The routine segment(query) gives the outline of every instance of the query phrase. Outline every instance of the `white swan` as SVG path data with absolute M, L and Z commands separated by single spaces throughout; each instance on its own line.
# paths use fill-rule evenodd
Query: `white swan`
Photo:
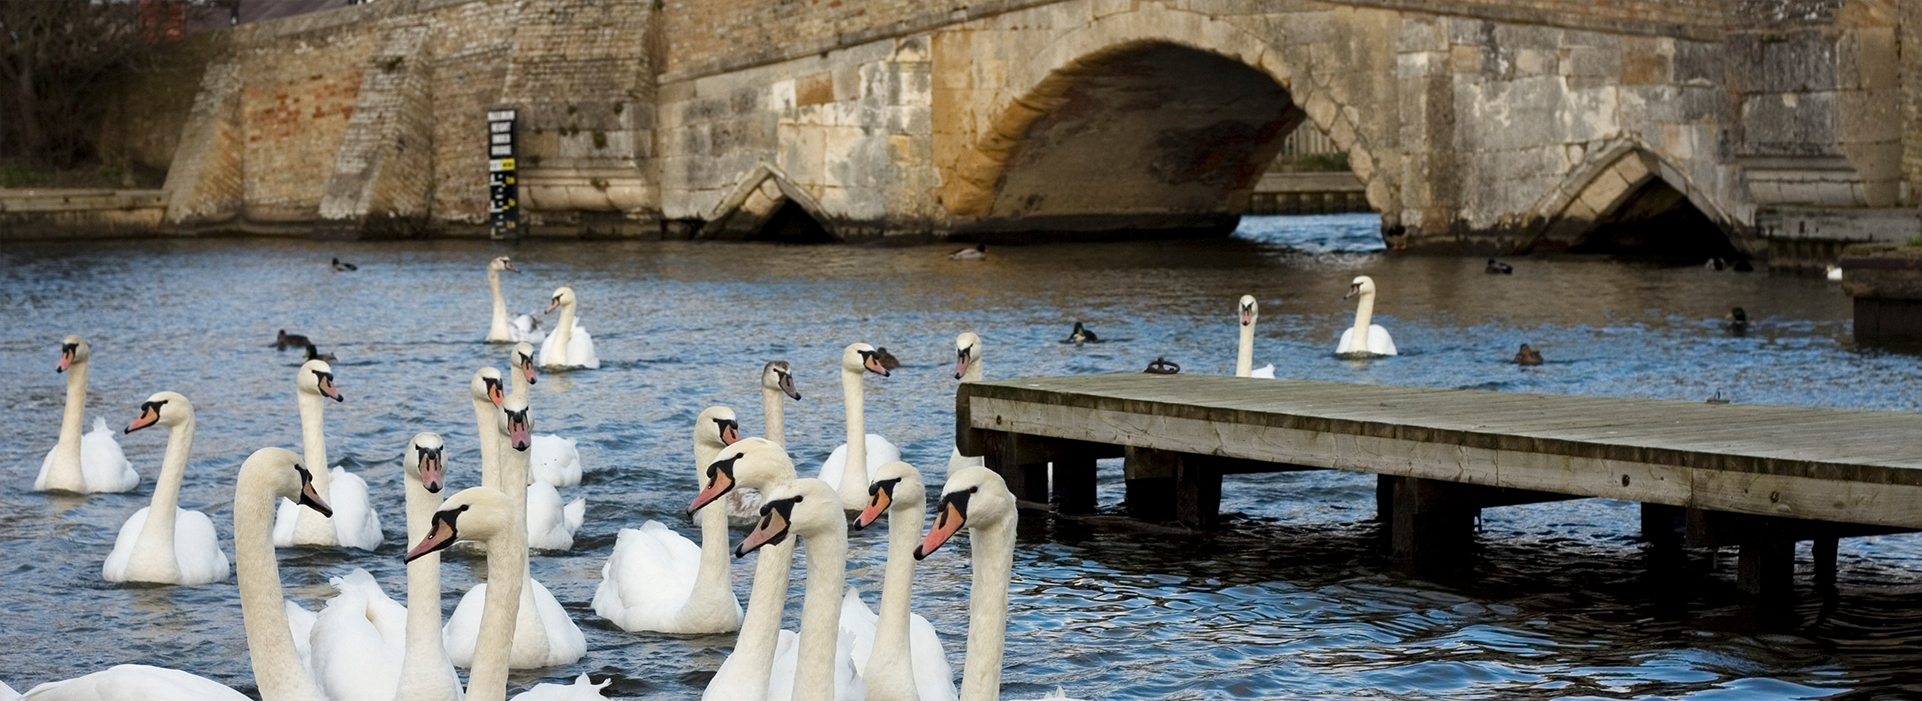
M 169 429 L 168 443 L 150 505 L 137 511 L 124 523 L 102 570 L 103 579 L 110 582 L 137 582 L 194 585 L 225 581 L 229 574 L 229 560 L 220 547 L 212 520 L 202 512 L 179 509 L 177 503 L 194 438 L 195 420 L 192 404 L 183 396 L 173 392 L 159 392 L 141 405 L 141 414 L 126 428 L 127 433 L 160 423 Z
M 530 456 L 530 472 L 532 478 L 556 487 L 576 486 L 581 483 L 583 468 L 577 448 L 577 441 L 552 434 L 534 435 Z M 531 386 L 538 381 L 533 347 L 527 343 L 519 343 L 510 352 L 510 373 L 512 377 L 512 394 L 528 400 Z
M 103 419 L 97 416 L 92 431 L 82 436 L 82 425 L 87 389 L 90 348 L 81 336 L 69 335 L 63 339 L 60 359 L 55 371 L 67 373 L 67 388 L 65 406 L 57 444 L 46 455 L 33 487 L 34 491 L 89 493 L 114 493 L 131 491 L 137 487 L 140 479 Z
M 498 433 L 500 405 L 506 397 L 499 371 L 492 367 L 482 367 L 476 371 L 470 381 L 470 397 L 475 416 L 482 461 L 481 472 L 481 485 L 500 490 L 499 479 Z M 467 541 L 474 544 L 481 541 Z
M 528 576 L 523 555 L 518 611 L 509 663 L 518 670 L 572 664 L 586 654 L 584 635 L 547 588 Z M 502 442 L 498 478 L 515 509 L 524 532 L 517 546 L 526 548 L 527 464 L 531 430 L 531 416 L 524 400 L 510 396 L 503 402 L 496 430 L 489 435 Z M 443 640 L 449 656 L 457 666 L 470 667 L 476 664 L 488 583 L 475 586 L 464 595 L 443 629 Z
M 299 659 L 288 628 L 270 531 L 275 499 L 292 498 L 324 515 L 330 511 L 313 487 L 309 474 L 291 451 L 267 447 L 252 454 L 240 468 L 234 503 L 235 553 L 243 619 L 256 686 L 263 701 L 325 701 Z M 45 683 L 30 689 L 23 698 L 38 701 L 247 701 L 247 697 L 221 684 L 186 672 L 144 665 L 121 665 L 74 679 Z
M 561 313 L 553 331 L 542 343 L 540 354 L 540 366 L 548 369 L 581 368 L 593 369 L 600 366 L 591 337 L 585 328 L 579 325 L 576 315 L 577 300 L 574 291 L 568 287 L 560 287 L 555 292 L 546 312 L 552 312 L 557 307 L 561 309 Z
M 765 437 L 779 446 L 785 446 L 783 395 L 798 401 L 802 398 L 793 380 L 790 364 L 776 359 L 765 364 L 761 376 L 761 395 L 765 425 Z M 732 525 L 750 525 L 759 519 L 760 491 L 749 488 L 738 488 L 728 493 L 726 501 L 726 511 Z M 740 439 L 737 435 L 725 442 L 729 444 Z M 700 463 L 696 469 L 705 470 L 705 463 Z
M 393 694 L 394 701 L 459 701 L 463 696 L 460 681 L 445 651 L 442 636 L 440 569 L 440 555 L 433 555 L 410 559 L 407 563 L 407 611 L 404 654 L 401 661 L 399 682 Z M 424 432 L 413 437 L 403 461 L 407 501 L 407 543 L 413 543 L 425 538 L 432 528 L 433 516 L 440 506 L 448 468 L 443 441 L 438 434 Z
M 1252 367 L 1253 355 L 1254 327 L 1258 319 L 1258 301 L 1251 295 L 1244 295 L 1239 299 L 1238 312 L 1240 336 L 1236 376 L 1274 379 L 1274 367 L 1272 363 L 1258 369 Z
M 1008 594 L 1017 518 L 1016 503 L 1001 477 L 987 468 L 977 466 L 950 475 L 937 508 L 935 523 L 913 554 L 917 560 L 926 558 L 965 526 L 970 532 L 973 578 L 970 593 L 970 619 L 960 698 L 966 701 L 994 701 L 1000 698 L 1000 681 L 1008 607 Z M 1061 698 L 1059 691 L 1048 698 Z
M 627 632 L 648 631 L 685 634 L 730 632 L 740 628 L 742 609 L 731 588 L 727 538 L 727 515 L 721 506 L 699 510 L 701 541 L 700 546 L 655 520 L 648 520 L 638 529 L 621 529 L 613 552 L 602 568 L 602 579 L 593 598 L 594 611 Z M 724 407 L 709 407 L 697 417 L 694 432 L 696 481 L 725 445 L 724 434 L 731 430 L 735 413 Z
M 540 342 L 545 335 L 538 330 L 540 319 L 530 314 L 509 315 L 501 290 L 500 275 L 501 271 L 519 272 L 508 256 L 498 256 L 488 263 L 488 280 L 493 303 L 492 319 L 486 341 L 492 343 L 519 342 Z
M 1392 356 L 1398 355 L 1395 346 L 1387 330 L 1379 325 L 1371 325 L 1371 321 L 1376 294 L 1376 289 L 1372 279 L 1367 276 L 1358 276 L 1351 282 L 1351 290 L 1343 299 L 1360 296 L 1354 326 L 1344 332 L 1338 345 L 1337 354 L 1342 356 L 1357 357 Z
M 857 511 L 865 501 L 868 483 L 880 465 L 900 460 L 900 450 L 881 435 L 865 433 L 863 373 L 872 372 L 887 377 L 890 373 L 882 364 L 874 347 L 865 343 L 854 343 L 845 348 L 841 365 L 841 375 L 844 392 L 847 442 L 836 448 L 824 463 L 817 477 L 830 484 L 837 485 L 843 506 Z M 850 472 L 844 468 L 851 463 L 865 467 Z
M 793 645 L 793 634 L 780 629 L 789 581 L 795 541 L 788 540 L 763 546 L 757 559 L 751 594 L 734 647 L 702 694 L 703 701 L 766 701 L 775 662 L 784 644 Z M 796 478 L 792 463 L 780 445 L 763 438 L 746 438 L 722 450 L 704 472 L 703 489 L 688 509 L 692 514 L 738 487 L 753 488 L 765 493 Z
M 913 550 L 920 540 L 926 509 L 926 491 L 919 472 L 906 462 L 893 462 L 880 468 L 863 511 L 854 521 L 856 530 L 868 527 L 884 512 L 888 517 L 888 547 L 879 616 L 869 611 L 853 588 L 848 591 L 849 608 L 873 626 L 873 634 L 854 643 L 853 660 L 866 685 L 868 701 L 951 701 L 958 698 L 951 668 L 933 625 L 924 617 L 910 612 L 915 562 Z
M 972 332 L 964 332 L 956 337 L 956 366 L 954 378 L 963 382 L 978 382 L 983 380 L 983 347 L 980 338 Z M 956 446 L 952 450 L 947 469 L 949 474 L 964 467 L 984 465 L 983 457 L 968 457 L 961 454 Z
M 309 360 L 297 372 L 296 393 L 301 422 L 305 463 L 309 466 L 318 489 L 333 507 L 333 518 L 322 518 L 303 509 L 290 500 L 281 502 L 276 515 L 273 536 L 276 547 L 302 545 L 336 546 L 372 550 L 378 547 L 382 538 L 378 514 L 373 510 L 365 480 L 337 466 L 329 470 L 323 428 L 323 396 L 339 402 L 345 400 L 335 387 L 332 369 L 325 361 Z
M 799 633 L 792 664 L 775 663 L 767 698 L 782 701 L 789 699 L 860 701 L 868 696 L 851 658 L 853 636 L 843 635 L 840 623 L 847 547 L 847 521 L 835 487 L 817 479 L 797 479 L 766 491 L 762 519 L 734 551 L 740 557 L 767 545 L 798 537 L 807 551 L 806 587 Z M 785 667 L 792 667 L 791 676 L 781 673 Z

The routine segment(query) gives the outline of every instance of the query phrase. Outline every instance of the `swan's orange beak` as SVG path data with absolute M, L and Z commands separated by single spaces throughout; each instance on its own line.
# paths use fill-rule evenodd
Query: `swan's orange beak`
M 778 383 L 781 390 L 790 397 L 797 401 L 802 399 L 801 395 L 796 388 L 791 376 L 783 374 Z
M 549 305 L 543 313 L 551 313 L 560 303 L 560 298 L 558 297 L 553 298 Z
M 724 445 L 731 445 L 741 440 L 737 425 L 730 424 L 721 426 L 720 437 Z
M 966 521 L 965 510 L 965 502 L 957 502 L 944 498 L 940 506 L 937 518 L 933 526 L 922 542 L 913 553 L 917 560 L 925 559 L 946 542 L 964 526 Z
M 317 387 L 320 393 L 324 396 L 333 399 L 338 402 L 343 402 L 344 398 L 335 387 L 331 376 L 323 374 L 319 376 L 317 383 Z
M 954 373 L 954 378 L 958 380 L 962 378 L 966 371 L 969 360 L 970 353 L 968 349 L 962 349 L 957 352 L 957 362 Z
M 142 414 L 127 426 L 124 432 L 129 434 L 135 431 L 156 424 L 159 418 L 158 408 L 150 404 L 142 407 Z
M 878 355 L 869 355 L 864 358 L 864 367 L 869 371 L 880 375 L 886 377 L 890 376 L 890 372 L 883 365 L 880 360 Z
M 854 521 L 854 527 L 858 530 L 864 529 L 878 519 L 891 505 L 892 484 L 877 483 L 870 486 L 870 498 L 867 505 Z
M 423 450 L 419 458 L 418 470 L 423 487 L 430 493 L 438 493 L 443 489 L 445 476 L 445 466 L 443 454 L 440 450 Z
M 489 378 L 484 380 L 487 395 L 493 404 L 498 407 L 504 402 L 504 395 L 501 385 L 497 380 Z
M 510 272 L 519 272 L 518 268 L 510 261 L 503 261 L 503 269 Z
M 409 563 L 425 555 L 445 549 L 458 540 L 457 532 L 453 524 L 441 518 L 436 514 L 432 530 L 417 544 L 408 551 L 403 561 Z
M 735 557 L 742 557 L 767 545 L 778 544 L 784 540 L 790 527 L 790 515 L 794 500 L 789 499 L 769 503 L 763 506 L 761 519 L 754 530 L 749 533 L 734 551 Z
M 1245 326 L 1252 325 L 1255 321 L 1255 310 L 1246 306 L 1241 306 L 1239 313 L 1240 325 Z
M 57 373 L 66 371 L 71 365 L 77 352 L 77 346 L 69 344 L 62 346 L 61 356 L 56 368 Z
M 538 380 L 534 363 L 532 359 L 523 354 L 521 366 L 527 382 L 530 384 L 537 384 Z
M 725 470 L 718 462 L 710 466 L 708 482 L 689 507 L 687 512 L 691 516 L 730 491 L 735 487 L 730 463 Z
M 512 413 L 508 413 L 509 435 L 512 448 L 517 451 L 527 451 L 531 445 L 531 429 L 524 412 L 518 415 Z
M 333 514 L 332 508 L 321 498 L 313 484 L 310 472 L 303 467 L 295 466 L 300 473 L 302 481 L 299 504 L 313 509 L 325 517 L 331 518 Z

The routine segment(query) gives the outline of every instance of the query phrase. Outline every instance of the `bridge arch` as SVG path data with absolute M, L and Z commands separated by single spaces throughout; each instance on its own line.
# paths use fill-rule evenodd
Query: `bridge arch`
M 1295 71 L 1266 40 L 1223 20 L 1145 3 L 1140 9 L 1109 15 L 1055 37 L 1030 59 L 1010 65 L 1001 91 L 943 182 L 943 204 L 951 215 L 973 221 L 959 231 L 990 238 L 997 232 L 1047 230 L 1059 232 L 1149 228 L 1218 230 L 1233 223 L 1246 206 L 1251 190 L 1289 132 L 1310 119 L 1347 151 L 1377 210 L 1393 211 L 1386 183 L 1369 183 L 1375 160 L 1356 125 L 1360 113 L 1299 81 L 1304 90 L 1293 90 Z
M 1537 215 L 1546 225 L 1531 247 L 1535 250 L 1617 254 L 1694 261 L 1712 258 L 1746 258 L 1753 255 L 1736 232 L 1727 213 L 1688 178 L 1643 145 L 1624 138 L 1597 150 L 1536 206 Z

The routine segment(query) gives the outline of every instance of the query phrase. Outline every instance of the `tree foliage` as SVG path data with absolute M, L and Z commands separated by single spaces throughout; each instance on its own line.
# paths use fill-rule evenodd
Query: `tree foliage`
M 141 70 L 157 42 L 179 37 L 186 4 L 164 0 L 0 0 L 0 156 L 58 168 L 68 167 L 95 157 L 94 143 L 103 109 L 103 88 L 118 76 Z

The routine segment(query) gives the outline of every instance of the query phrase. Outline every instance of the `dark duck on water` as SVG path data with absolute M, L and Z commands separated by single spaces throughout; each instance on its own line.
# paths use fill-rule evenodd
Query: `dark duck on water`
M 1089 330 L 1085 329 L 1082 323 L 1077 320 L 1074 325 L 1070 335 L 1065 342 L 1074 343 L 1082 343 L 1097 342 L 1098 339 L 1095 333 Z

